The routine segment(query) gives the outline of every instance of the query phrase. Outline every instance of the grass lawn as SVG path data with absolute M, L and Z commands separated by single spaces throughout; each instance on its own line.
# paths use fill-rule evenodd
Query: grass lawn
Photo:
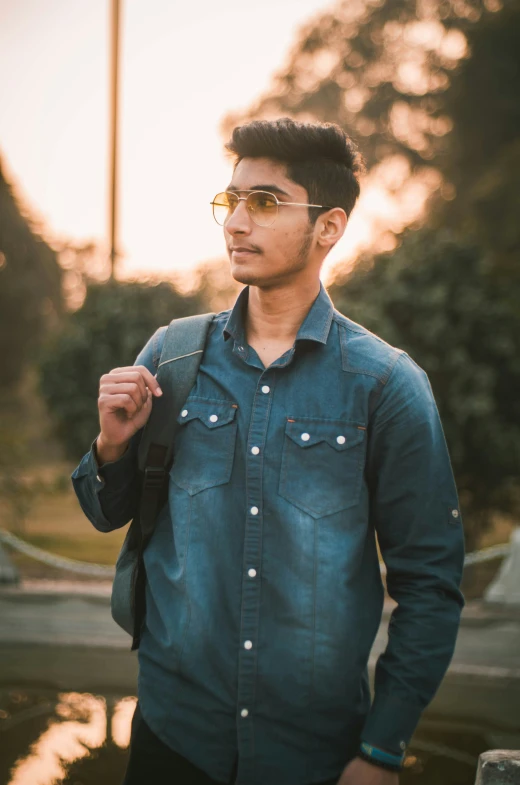
M 23 526 L 15 526 L 11 512 L 5 503 L 0 503 L 0 527 L 12 532 L 25 541 L 48 552 L 81 561 L 107 565 L 113 565 L 116 559 L 125 535 L 127 527 L 110 533 L 102 533 L 96 530 L 84 515 L 72 490 L 41 494 L 36 497 L 26 521 Z M 48 566 L 4 546 L 8 552 L 11 559 L 18 567 L 24 579 L 42 578 L 72 580 L 96 580 L 91 577 L 84 576 Z
M 34 370 L 29 370 L 17 389 L 0 392 L 0 492 L 0 527 L 9 531 L 35 546 L 55 554 L 82 561 L 110 565 L 114 564 L 127 528 L 108 534 L 99 533 L 85 517 L 73 493 L 70 475 L 76 464 L 66 459 L 58 441 L 54 438 L 50 420 L 38 391 L 37 376 Z M 23 578 L 48 577 L 52 579 L 83 580 L 83 576 L 49 567 L 4 546 L 11 559 L 19 566 Z M 28 507 L 23 524 L 13 508 L 26 498 Z M 15 494 L 14 498 L 7 498 L 6 489 Z M 15 492 L 16 486 L 15 482 L 20 482 L 20 490 Z
M 70 490 L 65 492 L 42 495 L 36 498 L 31 511 L 23 528 L 15 527 L 7 520 L 6 510 L 0 507 L 0 525 L 33 545 L 56 554 L 83 561 L 104 564 L 114 564 L 125 534 L 126 528 L 109 533 L 102 533 L 96 530 L 84 515 L 73 492 Z

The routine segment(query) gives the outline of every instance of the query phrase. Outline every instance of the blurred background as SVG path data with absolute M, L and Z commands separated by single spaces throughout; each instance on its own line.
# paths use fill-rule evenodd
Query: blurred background
M 440 411 L 458 485 L 468 552 L 490 555 L 466 566 L 463 589 L 478 621 L 485 592 L 499 573 L 520 513 L 520 0 L 289 0 L 172 3 L 167 0 L 0 0 L 0 530 L 5 533 L 0 563 L 9 629 L 0 640 L 0 663 L 11 663 L 0 683 L 0 785 L 116 782 L 124 764 L 133 699 L 115 666 L 103 683 L 73 673 L 60 681 L 57 652 L 23 660 L 33 643 L 21 598 L 71 596 L 104 598 L 124 532 L 100 536 L 81 515 L 68 476 L 97 434 L 96 398 L 99 377 L 114 366 L 131 363 L 152 332 L 176 316 L 230 307 L 239 289 L 229 274 L 221 228 L 213 220 L 209 202 L 228 182 L 231 166 L 222 149 L 233 127 L 246 119 L 283 117 L 338 122 L 357 142 L 367 164 L 361 196 L 345 234 L 328 259 L 322 275 L 337 309 L 407 352 L 427 371 Z M 520 747 L 520 726 L 504 718 L 504 685 L 519 685 L 520 662 L 495 686 L 487 677 L 485 702 L 496 703 L 496 715 L 473 725 L 466 691 L 456 717 L 445 706 L 418 737 L 402 782 L 472 784 L 477 753 L 493 744 L 492 728 L 501 727 L 500 743 Z M 100 644 L 109 659 L 122 643 L 108 638 Z M 497 654 L 487 653 L 481 667 L 496 663 Z M 500 645 L 502 654 L 514 644 L 507 635 Z M 27 669 L 13 672 L 12 663 L 24 660 Z M 69 559 L 93 566 L 83 573 Z M 80 629 L 73 644 L 84 649 Z M 92 656 L 80 665 L 92 669 Z

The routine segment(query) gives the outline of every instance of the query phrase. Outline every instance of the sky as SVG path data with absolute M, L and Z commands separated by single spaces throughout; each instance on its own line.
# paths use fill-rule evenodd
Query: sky
M 122 0 L 120 151 L 120 216 L 121 274 L 182 270 L 224 254 L 222 230 L 213 220 L 209 201 L 230 181 L 230 163 L 224 154 L 219 125 L 226 113 L 246 107 L 268 87 L 271 75 L 283 64 L 300 24 L 327 7 L 322 0 L 264 0 L 261 4 L 238 0 L 193 0 L 187 3 L 169 0 Z M 108 178 L 109 0 L 0 0 L 0 151 L 6 172 L 31 213 L 42 220 L 49 238 L 106 243 L 108 235 Z
M 272 75 L 282 69 L 298 36 L 299 27 L 331 6 L 321 0 L 192 0 L 188 3 L 168 0 L 122 0 L 119 173 L 119 248 L 118 277 L 154 275 L 160 277 L 192 270 L 200 263 L 225 257 L 223 230 L 213 220 L 209 201 L 230 182 L 231 163 L 224 153 L 220 124 L 227 114 L 247 108 L 269 88 Z M 38 218 L 50 243 L 97 244 L 108 254 L 109 70 L 110 0 L 0 0 L 0 152 L 5 172 L 30 215 Z M 394 235 L 421 215 L 426 195 L 439 185 L 434 171 L 425 169 L 420 177 L 410 177 L 409 167 L 403 159 L 385 161 L 369 172 L 345 234 L 326 259 L 323 278 L 340 262 L 353 261 L 361 249 L 391 250 Z

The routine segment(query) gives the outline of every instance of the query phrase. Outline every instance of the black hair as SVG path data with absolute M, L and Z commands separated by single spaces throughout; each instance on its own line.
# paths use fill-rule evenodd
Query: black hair
M 234 168 L 244 158 L 270 158 L 285 164 L 288 178 L 306 189 L 309 203 L 343 208 L 349 217 L 360 193 L 359 177 L 364 171 L 364 164 L 355 144 L 339 125 L 332 123 L 303 123 L 286 117 L 270 121 L 256 120 L 234 128 L 230 141 L 225 146 L 226 150 L 235 155 Z M 314 224 L 322 210 L 309 207 L 309 220 Z

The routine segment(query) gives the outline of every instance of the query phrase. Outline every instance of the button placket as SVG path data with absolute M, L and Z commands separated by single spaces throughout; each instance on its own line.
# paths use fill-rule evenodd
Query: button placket
M 247 490 L 243 561 L 242 595 L 237 703 L 237 710 L 241 718 L 249 717 L 248 722 L 240 722 L 237 728 L 239 757 L 247 769 L 247 760 L 253 758 L 253 742 L 252 733 L 254 718 L 255 685 L 257 661 L 256 657 L 259 625 L 261 582 L 258 578 L 260 573 L 263 515 L 262 480 L 266 438 L 272 399 L 273 381 L 272 374 L 268 376 L 269 384 L 265 383 L 265 373 L 259 377 L 253 403 L 251 418 L 249 425 L 246 458 L 246 486 Z

